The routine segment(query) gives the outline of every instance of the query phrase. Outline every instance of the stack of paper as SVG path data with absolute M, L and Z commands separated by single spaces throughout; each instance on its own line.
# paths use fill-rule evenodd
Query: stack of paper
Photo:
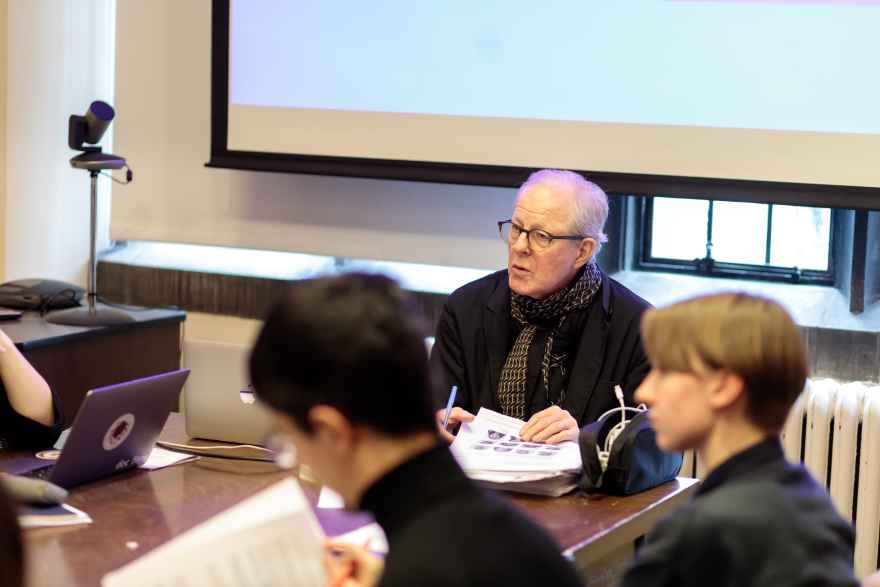
M 579 445 L 575 442 L 565 442 L 555 445 L 526 442 L 519 438 L 519 432 L 526 422 L 481 407 L 473 421 L 462 425 L 451 448 L 453 454 L 467 475 L 484 486 L 497 489 L 543 495 L 560 496 L 574 489 L 582 467 Z

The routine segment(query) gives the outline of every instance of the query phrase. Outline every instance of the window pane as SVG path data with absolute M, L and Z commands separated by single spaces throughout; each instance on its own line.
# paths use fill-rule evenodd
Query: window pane
M 706 243 L 708 216 L 708 200 L 655 197 L 653 201 L 653 213 L 651 247 L 651 257 L 690 260 L 704 257 L 706 252 Z
M 764 265 L 765 261 L 768 204 L 715 201 L 713 215 L 712 256 L 716 261 Z
M 772 265 L 824 271 L 828 269 L 831 222 L 831 211 L 827 208 L 816 208 L 781 205 L 774 205 L 773 212 L 771 251 L 770 261 Z

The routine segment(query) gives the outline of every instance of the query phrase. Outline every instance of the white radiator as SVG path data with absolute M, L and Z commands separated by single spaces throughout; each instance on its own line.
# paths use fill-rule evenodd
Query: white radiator
M 863 577 L 880 567 L 880 387 L 855 382 L 843 384 L 830 380 L 808 381 L 805 389 L 791 410 L 781 436 L 786 456 L 793 461 L 801 461 L 816 479 L 827 488 L 833 502 L 843 517 L 852 520 L 856 528 L 855 569 L 858 576 Z M 705 472 L 691 450 L 685 454 L 681 475 L 702 478 Z

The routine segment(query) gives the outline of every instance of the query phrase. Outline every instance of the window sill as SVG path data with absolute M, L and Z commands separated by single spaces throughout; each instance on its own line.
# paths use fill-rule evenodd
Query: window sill
M 647 271 L 621 271 L 611 275 L 625 286 L 656 306 L 663 306 L 689 297 L 722 291 L 741 291 L 766 296 L 781 302 L 792 315 L 796 323 L 802 327 L 869 332 L 880 332 L 880 304 L 874 304 L 866 308 L 865 312 L 857 315 L 850 312 L 848 299 L 835 287 L 709 277 Z
M 381 272 L 397 278 L 404 288 L 414 293 L 419 308 L 429 323 L 436 324 L 446 298 L 454 289 L 491 272 L 475 269 L 364 260 L 337 259 L 323 256 L 156 243 L 129 243 L 101 256 L 98 265 L 98 290 L 108 298 L 118 302 L 154 307 L 173 304 L 192 312 L 260 319 L 274 299 L 287 289 L 290 280 L 354 270 Z M 846 297 L 833 287 L 739 280 L 643 271 L 624 271 L 611 274 L 621 283 L 658 307 L 695 295 L 734 290 L 764 295 L 780 301 L 787 307 L 802 330 L 810 358 L 810 372 L 816 377 L 834 377 L 843 381 L 880 381 L 880 304 L 875 303 L 859 316 L 849 313 Z
M 409 291 L 446 296 L 462 285 L 486 275 L 492 271 L 469 268 L 355 259 L 339 259 L 327 256 L 154 242 L 129 242 L 102 255 L 101 264 L 115 264 L 155 269 L 284 281 L 345 271 L 381 272 L 396 279 Z M 846 297 L 834 287 L 710 277 L 648 271 L 619 271 L 611 276 L 655 306 L 662 306 L 688 297 L 720 291 L 743 291 L 767 296 L 782 302 L 800 326 L 866 332 L 880 332 L 880 302 L 869 306 L 864 313 L 857 315 L 850 313 Z
M 118 244 L 115 248 L 101 255 L 100 262 L 149 268 L 284 281 L 337 273 L 359 271 L 384 274 L 397 280 L 407 290 L 424 293 L 448 295 L 459 286 L 489 274 L 494 271 L 470 268 L 360 259 L 338 258 L 320 255 L 174 243 L 132 241 Z

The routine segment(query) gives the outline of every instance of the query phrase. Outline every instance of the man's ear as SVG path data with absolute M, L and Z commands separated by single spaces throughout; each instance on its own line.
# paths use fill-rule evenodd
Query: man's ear
M 740 402 L 745 409 L 747 401 L 744 381 L 740 375 L 727 371 L 720 371 L 713 376 L 718 379 L 709 387 L 709 392 L 708 401 L 715 409 L 722 410 L 726 410 Z
M 350 451 L 354 443 L 354 429 L 348 419 L 337 409 L 331 406 L 323 405 L 318 405 L 311 408 L 308 413 L 308 419 L 313 431 L 312 435 L 318 440 L 322 442 L 325 447 L 339 456 Z
M 575 266 L 579 268 L 585 265 L 592 259 L 597 247 L 597 242 L 591 237 L 580 240 L 578 247 L 579 247 L 578 254 L 575 261 Z

